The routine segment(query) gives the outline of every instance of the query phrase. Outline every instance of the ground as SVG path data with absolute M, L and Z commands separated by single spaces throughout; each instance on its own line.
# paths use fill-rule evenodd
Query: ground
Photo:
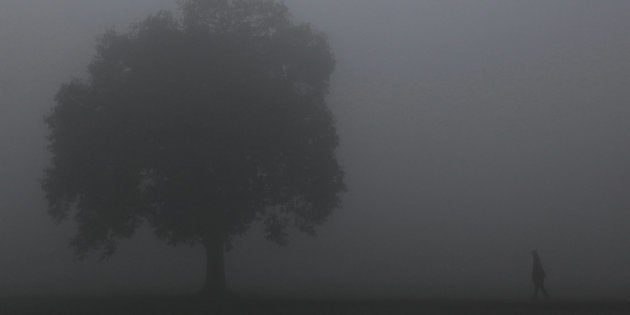
M 522 301 L 480 300 L 359 300 L 314 300 L 302 299 L 296 300 L 237 298 L 220 301 L 210 301 L 196 297 L 165 297 L 68 298 L 8 298 L 0 299 L 0 313 L 5 314 L 61 314 L 65 315 L 80 314 L 157 314 L 267 314 L 369 314 L 433 314 L 437 315 L 472 314 L 591 314 L 630 314 L 630 302 L 624 301 L 595 302 L 577 301 L 530 302 Z

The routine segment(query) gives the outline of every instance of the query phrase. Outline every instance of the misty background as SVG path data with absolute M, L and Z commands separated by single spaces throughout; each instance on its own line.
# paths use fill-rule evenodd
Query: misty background
M 335 113 L 341 144 L 338 154 L 346 172 L 347 191 L 343 205 L 320 230 L 317 239 L 294 233 L 286 249 L 264 241 L 256 227 L 227 255 L 226 267 L 230 288 L 243 292 L 289 295 L 329 296 L 528 297 L 531 289 L 531 249 L 537 248 L 548 275 L 546 286 L 553 297 L 627 297 L 630 287 L 630 101 L 630 1 L 553 1 L 285 0 L 296 20 L 310 22 L 327 34 L 338 62 L 328 102 Z M 1 0 L 0 5 L 0 295 L 116 294 L 139 293 L 190 293 L 202 288 L 204 257 L 200 248 L 170 247 L 156 240 L 148 228 L 141 229 L 131 240 L 121 242 L 118 252 L 108 261 L 99 263 L 97 256 L 77 262 L 67 244 L 75 226 L 71 223 L 55 224 L 48 215 L 39 182 L 49 158 L 43 116 L 52 108 L 54 95 L 61 83 L 83 76 L 94 52 L 95 38 L 109 28 L 123 29 L 157 10 L 175 8 L 175 0 Z

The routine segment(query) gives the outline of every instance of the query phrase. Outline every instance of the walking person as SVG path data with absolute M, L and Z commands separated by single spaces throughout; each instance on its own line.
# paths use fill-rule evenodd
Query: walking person
M 549 296 L 544 286 L 544 282 L 546 275 L 544 270 L 539 256 L 537 250 L 532 250 L 533 263 L 532 274 L 532 279 L 534 286 L 534 295 L 532 296 L 532 300 L 538 300 L 538 294 L 540 290 L 545 298 L 545 300 L 549 300 Z

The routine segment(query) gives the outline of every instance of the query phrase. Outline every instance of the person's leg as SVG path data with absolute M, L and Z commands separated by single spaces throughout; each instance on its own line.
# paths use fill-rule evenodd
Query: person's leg
M 545 300 L 549 300 L 550 297 L 549 296 L 545 288 L 543 282 L 542 284 L 541 282 L 540 289 L 542 292 L 545 299 Z
M 535 282 L 534 283 L 534 293 L 531 299 L 534 300 L 534 301 L 538 299 L 539 284 Z

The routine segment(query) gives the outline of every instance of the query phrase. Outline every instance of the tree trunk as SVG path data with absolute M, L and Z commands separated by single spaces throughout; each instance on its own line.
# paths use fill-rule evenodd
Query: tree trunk
M 206 273 L 205 278 L 204 293 L 213 298 L 224 296 L 227 292 L 224 262 L 224 244 L 222 239 L 217 237 L 206 239 L 202 242 L 206 252 Z

